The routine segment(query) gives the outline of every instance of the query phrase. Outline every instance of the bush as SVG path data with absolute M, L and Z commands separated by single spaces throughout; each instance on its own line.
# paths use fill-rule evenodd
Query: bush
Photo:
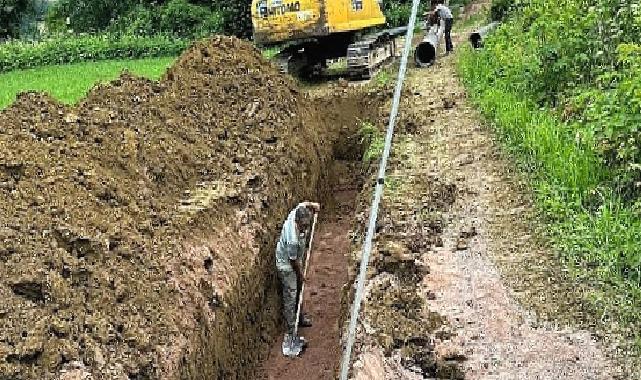
M 510 16 L 499 30 L 486 43 L 485 52 L 492 61 L 487 67 L 489 75 L 488 81 L 504 85 L 532 100 L 539 106 L 553 110 L 569 122 L 567 126 L 578 139 L 590 139 L 590 143 L 604 165 L 610 169 L 607 186 L 624 200 L 633 201 L 641 198 L 641 140 L 639 123 L 641 84 L 641 9 L 630 0 L 613 2 L 609 0 L 569 1 L 552 6 L 549 0 L 533 0 L 526 2 L 514 1 Z
M 641 246 L 638 239 L 641 233 L 641 9 L 634 0 L 601 0 L 553 2 L 549 0 L 515 1 L 501 27 L 486 40 L 483 51 L 466 53 L 461 62 L 461 70 L 470 91 L 487 117 L 493 121 L 506 144 L 525 170 L 531 173 L 539 205 L 545 212 L 554 235 L 566 258 L 584 268 L 592 268 L 610 278 L 641 285 Z
M 510 11 L 514 5 L 514 0 L 492 0 L 490 11 L 490 17 L 492 21 L 501 21 L 507 17 Z
M 172 0 L 161 8 L 159 28 L 159 32 L 188 37 L 189 36 L 199 36 L 207 33 L 220 31 L 222 28 L 222 20 L 217 13 L 213 13 L 209 8 L 188 3 L 186 0 Z
M 143 5 L 137 5 L 131 12 L 114 23 L 110 26 L 109 31 L 127 35 L 146 36 L 152 36 L 157 34 L 159 27 L 159 19 L 158 12 L 147 6 Z
M 382 0 L 382 10 L 386 17 L 388 26 L 393 27 L 406 26 L 409 20 L 411 14 L 412 4 L 412 0 Z M 419 21 L 423 13 L 429 9 L 429 2 L 422 1 L 418 13 Z
M 575 97 L 572 104 L 567 108 L 582 116 L 576 118 L 578 126 L 585 134 L 596 137 L 595 145 L 602 158 L 603 163 L 613 169 L 614 187 L 627 199 L 633 198 L 640 192 L 641 182 L 641 46 L 632 44 L 621 44 L 619 48 L 618 64 L 621 69 L 617 72 L 602 74 L 599 78 L 600 88 L 585 90 Z
M 66 28 L 65 21 L 68 16 L 70 22 L 68 26 L 71 30 L 78 32 L 94 33 L 105 30 L 113 21 L 126 14 L 138 4 L 141 3 L 137 0 L 103 0 L 99 1 L 81 0 L 58 0 L 50 9 L 47 18 L 47 22 L 51 29 L 56 30 Z
M 253 29 L 252 27 L 251 12 L 251 1 L 243 0 L 211 0 L 212 8 L 221 15 L 223 22 L 223 29 L 224 33 L 237 36 L 238 37 L 247 38 L 251 37 Z
M 29 68 L 46 65 L 73 63 L 92 60 L 121 59 L 170 56 L 177 55 L 188 46 L 189 40 L 173 38 L 163 36 L 145 37 L 102 35 L 98 36 L 68 37 L 51 39 L 37 43 L 13 42 L 0 45 L 0 72 Z
M 96 4 L 83 0 L 60 0 L 50 9 L 47 19 L 47 25 L 52 32 L 61 32 L 70 29 L 77 33 L 87 33 L 104 32 L 142 36 L 152 36 L 158 34 L 164 34 L 182 37 L 198 37 L 223 31 L 246 33 L 245 27 L 251 32 L 251 22 L 249 14 L 245 15 L 247 21 L 239 23 L 237 19 L 239 15 L 233 12 L 240 11 L 240 7 L 236 7 L 223 1 L 219 7 L 216 1 L 199 4 L 185 0 L 154 1 L 150 0 L 126 0 L 122 1 L 108 0 Z M 245 6 L 242 10 L 249 12 L 249 6 Z M 67 16 L 70 22 L 66 25 Z

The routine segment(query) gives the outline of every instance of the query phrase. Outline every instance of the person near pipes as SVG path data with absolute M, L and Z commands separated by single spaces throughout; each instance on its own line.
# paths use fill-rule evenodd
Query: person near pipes
M 302 266 L 311 230 L 314 214 L 320 211 L 320 204 L 311 202 L 303 202 L 296 206 L 289 214 L 283 225 L 276 249 L 276 267 L 282 288 L 283 314 L 287 327 L 282 346 L 284 356 L 298 356 L 306 344 L 304 338 L 294 336 L 295 323 L 297 308 L 303 277 Z M 311 326 L 311 320 L 302 312 L 297 325 L 307 327 Z
M 437 0 L 436 5 L 430 13 L 430 16 L 439 18 L 444 21 L 445 25 L 444 33 L 445 37 L 446 47 L 446 54 L 453 52 L 453 46 L 451 36 L 451 32 L 453 24 L 453 16 L 452 12 L 449 7 L 445 4 L 445 0 Z

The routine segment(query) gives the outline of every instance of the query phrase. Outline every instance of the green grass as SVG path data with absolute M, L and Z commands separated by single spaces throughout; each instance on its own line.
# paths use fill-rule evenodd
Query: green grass
M 92 62 L 64 65 L 56 65 L 16 71 L 0 74 L 0 108 L 4 108 L 13 102 L 17 93 L 32 90 L 47 92 L 59 101 L 69 104 L 75 103 L 83 97 L 92 86 L 98 82 L 105 82 L 114 79 L 125 69 L 135 74 L 152 79 L 159 79 L 176 58 L 170 57 L 162 58 L 154 58 L 134 60 L 115 60 Z
M 380 87 L 384 87 L 390 84 L 393 80 L 393 74 L 389 68 L 382 68 L 376 75 L 374 79 L 374 82 Z
M 359 133 L 363 141 L 367 144 L 367 148 L 364 153 L 362 160 L 367 165 L 381 158 L 384 150 L 385 141 L 385 137 L 381 131 L 373 124 L 369 122 L 363 122 Z
M 275 46 L 273 47 L 265 48 L 261 50 L 263 57 L 269 60 L 276 56 L 282 49 L 282 47 L 280 46 Z

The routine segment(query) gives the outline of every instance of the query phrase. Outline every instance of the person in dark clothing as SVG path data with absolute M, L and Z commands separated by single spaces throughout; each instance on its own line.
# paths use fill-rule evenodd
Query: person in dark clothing
M 444 0 L 437 0 L 436 4 L 437 4 L 432 13 L 432 14 L 437 15 L 440 19 L 444 21 L 445 25 L 445 30 L 444 30 L 446 46 L 446 51 L 449 55 L 449 53 L 453 52 L 453 46 L 451 38 L 451 32 L 453 24 L 453 15 L 450 9 L 444 4 Z

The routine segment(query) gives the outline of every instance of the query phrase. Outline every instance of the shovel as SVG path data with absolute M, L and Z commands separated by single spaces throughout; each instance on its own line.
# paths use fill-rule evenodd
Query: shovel
M 300 355 L 304 347 L 305 343 L 304 339 L 298 336 L 298 328 L 300 317 L 307 271 L 310 259 L 312 246 L 317 218 L 317 214 L 315 212 L 308 247 L 306 255 L 300 294 L 297 307 L 294 331 L 292 336 L 288 336 L 284 342 L 282 347 L 283 355 L 291 357 L 296 357 Z

